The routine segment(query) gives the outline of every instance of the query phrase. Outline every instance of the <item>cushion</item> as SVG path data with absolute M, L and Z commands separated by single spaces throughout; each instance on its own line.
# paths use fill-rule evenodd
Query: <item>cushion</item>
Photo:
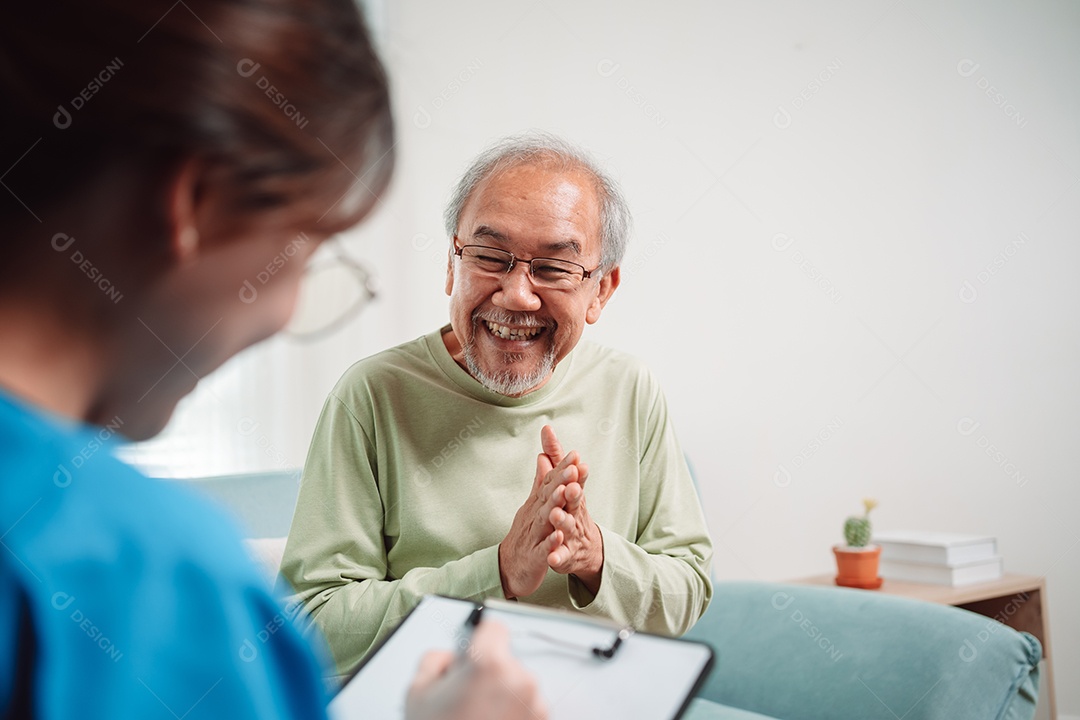
M 989 618 L 957 608 L 859 590 L 749 582 L 717 582 L 710 609 L 686 636 L 711 643 L 717 654 L 716 664 L 698 696 L 719 703 L 775 717 L 809 720 L 841 718 L 927 720 L 1017 720 L 1034 717 L 1041 647 L 1034 637 L 1013 630 Z

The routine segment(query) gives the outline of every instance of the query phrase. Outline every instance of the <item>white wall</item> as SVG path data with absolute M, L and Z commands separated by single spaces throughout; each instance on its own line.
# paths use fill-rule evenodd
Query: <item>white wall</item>
M 1048 578 L 1060 711 L 1080 715 L 1080 688 L 1063 680 L 1080 674 L 1080 541 L 1075 439 L 1080 429 L 1080 292 L 1075 278 L 1080 254 L 1080 5 L 1066 0 L 1025 3 L 911 0 L 789 2 L 575 3 L 567 1 L 447 3 L 409 0 L 387 4 L 381 15 L 383 50 L 394 82 L 399 132 L 399 165 L 392 193 L 373 224 L 351 236 L 347 246 L 378 269 L 383 298 L 343 335 L 311 352 L 310 374 L 291 388 L 290 422 L 266 421 L 271 443 L 298 466 L 323 397 L 343 368 L 363 354 L 415 337 L 446 321 L 445 241 L 439 216 L 450 186 L 472 155 L 496 137 L 534 127 L 557 132 L 591 149 L 624 185 L 638 224 L 620 290 L 590 337 L 645 357 L 665 385 L 680 435 L 695 466 L 717 547 L 716 572 L 720 578 L 782 579 L 829 571 L 843 517 L 858 510 L 862 496 L 879 498 L 875 519 L 879 529 L 922 528 L 996 534 L 1009 571 Z M 577 439 L 586 456 L 591 437 Z
M 701 479 L 706 510 L 717 541 L 716 573 L 722 578 L 783 579 L 830 570 L 841 521 L 868 495 L 878 497 L 877 528 L 943 528 L 997 535 L 1009 570 L 1048 577 L 1057 677 L 1080 677 L 1080 623 L 1069 609 L 1080 606 L 1080 544 L 1075 439 L 1080 429 L 1080 292 L 1075 277 L 1080 261 L 1080 6 L 1071 2 L 830 2 L 618 3 L 393 2 L 386 8 L 384 50 L 395 85 L 401 156 L 386 237 L 376 238 L 387 296 L 371 316 L 393 316 L 385 344 L 412 338 L 445 321 L 445 241 L 439 216 L 449 188 L 473 153 L 498 136 L 534 127 L 555 131 L 592 149 L 624 184 L 638 223 L 622 288 L 590 336 L 645 357 L 666 386 L 681 437 Z M 1059 709 L 1080 715 L 1080 688 L 1059 681 Z

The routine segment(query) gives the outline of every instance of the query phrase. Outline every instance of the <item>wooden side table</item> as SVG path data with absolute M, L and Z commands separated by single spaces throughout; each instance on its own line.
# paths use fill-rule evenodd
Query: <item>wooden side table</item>
M 880 589 L 866 592 L 878 592 L 962 608 L 994 619 L 1016 630 L 1029 632 L 1042 644 L 1046 682 L 1045 687 L 1048 698 L 1051 720 L 1057 720 L 1056 702 L 1054 688 L 1045 580 L 1041 577 L 1007 574 L 999 580 L 959 587 L 886 580 Z M 835 586 L 834 575 L 826 574 L 789 581 L 795 584 Z

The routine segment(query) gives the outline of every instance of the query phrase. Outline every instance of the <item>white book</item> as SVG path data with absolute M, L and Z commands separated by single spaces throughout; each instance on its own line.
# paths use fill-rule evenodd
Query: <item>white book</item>
M 982 582 L 987 582 L 1001 578 L 1003 574 L 1003 562 L 1001 557 L 994 557 L 988 560 L 982 560 L 971 563 L 949 566 L 880 559 L 879 573 L 885 580 L 891 580 L 935 584 L 957 587 Z
M 873 542 L 881 547 L 881 559 L 949 566 L 966 564 L 997 557 L 997 543 L 995 538 L 991 536 L 927 531 L 894 531 L 874 534 Z

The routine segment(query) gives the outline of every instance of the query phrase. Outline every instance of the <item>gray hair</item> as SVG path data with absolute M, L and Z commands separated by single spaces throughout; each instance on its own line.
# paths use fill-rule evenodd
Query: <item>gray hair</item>
M 583 170 L 593 178 L 600 200 L 601 246 L 602 250 L 600 270 L 605 272 L 618 265 L 623 257 L 631 229 L 631 217 L 628 206 L 618 186 L 584 150 L 548 133 L 534 131 L 525 134 L 503 138 L 485 150 L 476 158 L 457 183 L 444 213 L 445 227 L 450 238 L 455 235 L 465 204 L 480 183 L 492 175 L 517 166 L 535 163 L 553 163 L 562 168 Z

